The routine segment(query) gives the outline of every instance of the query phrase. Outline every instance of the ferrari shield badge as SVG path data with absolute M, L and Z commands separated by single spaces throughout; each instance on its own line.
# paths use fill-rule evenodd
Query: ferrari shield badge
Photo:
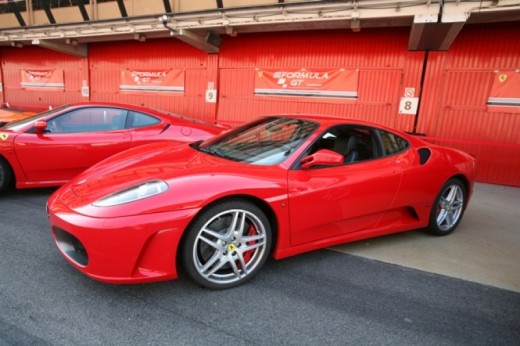
M 9 134 L 5 133 L 0 133 L 0 140 L 7 140 L 9 138 Z

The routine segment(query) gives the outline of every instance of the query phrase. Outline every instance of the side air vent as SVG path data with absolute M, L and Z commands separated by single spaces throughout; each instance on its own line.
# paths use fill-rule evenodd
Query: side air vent
M 431 153 L 430 149 L 426 148 L 419 148 L 418 151 L 420 158 L 420 165 L 424 165 L 429 159 L 431 155 Z

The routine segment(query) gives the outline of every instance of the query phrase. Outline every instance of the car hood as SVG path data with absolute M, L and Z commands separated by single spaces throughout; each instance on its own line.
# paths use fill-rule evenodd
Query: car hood
M 93 166 L 72 180 L 67 186 L 71 188 L 75 195 L 93 201 L 119 191 L 153 180 L 161 180 L 168 181 L 187 174 L 194 175 L 207 172 L 209 167 L 228 166 L 235 163 L 202 153 L 183 143 L 162 142 L 142 146 L 120 153 Z

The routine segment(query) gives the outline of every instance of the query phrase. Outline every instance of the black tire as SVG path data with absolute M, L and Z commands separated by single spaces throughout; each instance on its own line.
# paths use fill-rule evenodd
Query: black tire
M 451 179 L 444 184 L 434 202 L 430 215 L 429 223 L 427 230 L 429 233 L 442 236 L 447 235 L 454 231 L 460 222 L 466 209 L 467 197 L 467 193 L 465 185 L 458 179 Z
M 188 229 L 181 250 L 181 260 L 186 273 L 196 282 L 204 287 L 214 289 L 225 289 L 243 284 L 257 274 L 269 256 L 272 240 L 272 234 L 269 222 L 262 210 L 253 204 L 242 200 L 230 200 L 216 204 L 201 212 Z
M 12 187 L 13 177 L 13 173 L 11 168 L 7 162 L 2 158 L 0 156 L 0 192 L 4 192 Z

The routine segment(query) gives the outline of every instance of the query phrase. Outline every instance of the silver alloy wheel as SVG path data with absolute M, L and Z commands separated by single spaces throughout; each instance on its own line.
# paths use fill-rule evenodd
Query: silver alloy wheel
M 204 224 L 196 236 L 193 248 L 193 262 L 197 271 L 204 279 L 216 284 L 227 284 L 237 282 L 249 275 L 263 260 L 265 251 L 267 251 L 266 230 L 263 224 L 257 216 L 249 211 L 241 209 L 232 209 L 217 214 Z
M 455 226 L 459 220 L 462 214 L 464 205 L 464 193 L 461 187 L 456 184 L 452 184 L 445 189 L 442 194 L 439 200 L 437 207 L 436 219 L 437 225 L 440 230 L 445 231 L 449 230 Z

